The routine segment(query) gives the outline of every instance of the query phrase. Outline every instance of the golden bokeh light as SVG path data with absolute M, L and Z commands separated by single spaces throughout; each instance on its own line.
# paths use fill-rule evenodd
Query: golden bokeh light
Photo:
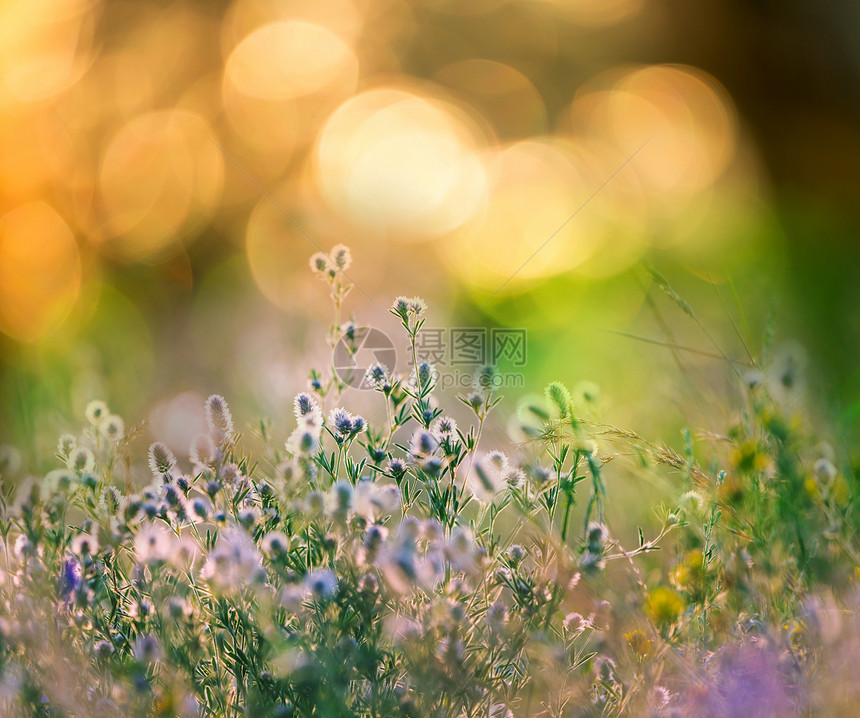
M 58 94 L 80 79 L 89 64 L 98 3 L 93 0 L 11 0 L 0 3 L 0 97 L 6 93 L 16 100 L 23 102 L 35 102 L 44 100 Z
M 700 71 L 681 66 L 662 65 L 612 71 L 596 77 L 578 93 L 570 109 L 570 126 L 572 133 L 586 141 L 598 140 L 616 148 L 624 156 L 636 155 L 630 166 L 649 193 L 654 215 L 671 215 L 683 208 L 683 202 L 697 192 L 712 185 L 728 166 L 736 151 L 736 123 L 730 101 L 716 81 Z
M 587 260 L 606 238 L 605 198 L 591 200 L 588 212 L 583 212 L 563 228 L 562 224 L 584 203 L 600 182 L 601 160 L 585 148 L 552 137 L 517 142 L 485 155 L 484 162 L 489 178 L 489 201 L 484 212 L 462 227 L 449 238 L 451 245 L 441 255 L 448 258 L 451 266 L 469 285 L 494 289 L 516 272 L 516 283 L 569 270 Z
M 358 73 L 358 61 L 350 46 L 335 33 L 320 25 L 304 21 L 293 20 L 270 23 L 254 31 L 241 41 L 229 56 L 225 69 L 226 75 L 241 92 L 251 96 L 266 99 L 278 99 L 286 97 L 297 97 L 320 91 L 336 83 L 354 83 Z
M 81 260 L 76 241 L 68 225 L 48 204 L 39 201 L 23 205 L 5 214 L 0 220 L 0 331 L 19 341 L 34 342 L 46 336 L 60 326 L 70 311 L 80 290 L 81 276 Z
M 436 80 L 447 87 L 460 92 L 488 118 L 503 136 L 520 137 L 541 134 L 545 131 L 547 122 L 546 107 L 540 94 L 528 77 L 518 70 L 504 63 L 485 59 L 470 59 L 449 64 L 439 70 L 435 76 Z
M 527 0 L 532 6 L 546 11 L 571 22 L 584 27 L 601 27 L 615 24 L 633 16 L 641 10 L 644 4 L 644 0 Z
M 188 229 L 211 214 L 220 196 L 223 179 L 223 156 L 213 141 L 212 130 L 204 119 L 192 113 L 177 111 L 157 111 L 137 117 L 122 127 L 111 140 L 103 156 L 99 177 L 99 187 L 104 217 L 103 239 L 111 252 L 124 259 L 145 259 L 160 255 L 185 237 Z
M 476 153 L 477 131 L 464 114 L 448 103 L 401 89 L 389 88 L 365 92 L 344 103 L 331 117 L 321 131 L 315 153 L 316 178 L 322 194 L 331 207 L 359 230 L 406 240 L 438 236 L 461 225 L 481 208 L 486 198 L 486 173 Z
M 222 26 L 222 43 L 225 57 L 230 55 L 235 47 L 257 30 L 271 23 L 301 21 L 321 27 L 335 34 L 350 45 L 359 37 L 366 20 L 366 15 L 373 9 L 363 2 L 364 7 L 359 8 L 354 0 L 316 0 L 312 3 L 301 0 L 280 0 L 274 3 L 269 0 L 235 0 L 224 14 Z
M 68 178 L 73 171 L 74 159 L 74 148 L 68 131 L 56 118 L 37 113 L 4 113 L 0 110 L 0 195 L 6 203 L 27 201 L 54 183 L 59 178 Z

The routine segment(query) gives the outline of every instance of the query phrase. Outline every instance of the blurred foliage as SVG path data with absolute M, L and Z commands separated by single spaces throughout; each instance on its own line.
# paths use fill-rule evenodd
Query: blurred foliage
M 420 293 L 431 301 L 436 325 L 526 327 L 530 333 L 526 386 L 562 377 L 611 387 L 613 421 L 648 418 L 667 430 L 682 426 L 676 402 L 690 383 L 721 399 L 727 390 L 722 348 L 734 357 L 760 341 L 775 305 L 776 344 L 793 337 L 807 348 L 810 383 L 847 438 L 856 440 L 859 397 L 857 266 L 860 51 L 853 39 L 859 11 L 838 2 L 681 3 L 670 0 L 362 0 L 191 2 L 102 2 L 98 0 L 10 0 L 0 12 L 0 435 L 23 448 L 34 471 L 45 446 L 93 396 L 104 396 L 126 416 L 145 416 L 186 392 L 242 395 L 249 411 L 276 414 L 307 379 L 299 368 L 318 359 L 320 308 L 304 267 L 315 248 L 347 240 L 360 258 L 352 277 L 362 289 L 346 308 L 360 321 L 391 329 L 390 317 L 375 310 L 400 293 Z M 695 308 L 714 343 L 655 287 L 643 263 L 658 266 Z M 684 418 L 710 425 L 707 395 Z M 713 357 L 632 339 L 629 335 L 692 347 Z

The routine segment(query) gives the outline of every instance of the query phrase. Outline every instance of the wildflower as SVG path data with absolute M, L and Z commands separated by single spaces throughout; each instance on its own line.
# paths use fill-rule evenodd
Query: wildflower
M 250 536 L 243 530 L 233 527 L 222 531 L 215 547 L 209 554 L 205 563 L 200 572 L 200 577 L 224 592 L 233 592 L 247 585 L 264 581 L 266 575 L 261 563 L 261 556 Z
M 79 556 L 87 556 L 97 553 L 99 549 L 98 539 L 93 535 L 86 533 L 82 533 L 76 535 L 72 540 L 71 545 L 71 549 L 73 553 Z
M 218 444 L 232 440 L 234 430 L 232 414 L 226 401 L 222 395 L 213 394 L 207 398 L 205 405 L 205 409 L 207 421 L 210 431 Z
M 626 640 L 631 649 L 636 656 L 641 659 L 649 654 L 651 647 L 651 641 L 641 629 L 635 629 L 624 634 Z
M 278 464 L 275 469 L 274 476 L 276 487 L 279 483 L 283 489 L 289 486 L 301 475 L 301 469 L 298 462 L 294 459 L 286 459 Z
M 168 529 L 158 525 L 152 524 L 141 528 L 135 538 L 134 548 L 137 561 L 141 563 L 156 563 L 166 561 L 171 557 L 176 545 L 175 535 Z
M 568 636 L 575 637 L 581 634 L 585 631 L 593 627 L 591 619 L 583 617 L 579 612 L 571 612 L 566 615 L 563 621 L 563 629 Z
M 292 432 L 285 445 L 288 452 L 296 456 L 309 456 L 317 453 L 320 447 L 319 434 L 314 431 L 302 427 L 298 427 Z
M 394 301 L 390 311 L 396 316 L 400 317 L 403 322 L 408 322 L 410 317 L 420 317 L 426 312 L 426 303 L 419 297 L 410 297 L 398 296 Z
M 594 662 L 594 672 L 596 677 L 600 682 L 607 683 L 614 682 L 616 679 L 616 664 L 611 658 L 604 656 L 598 656 Z
M 491 501 L 502 486 L 503 482 L 502 475 L 495 465 L 488 460 L 486 455 L 477 455 L 472 458 L 471 467 L 465 483 L 477 499 L 484 501 Z
M 319 404 L 309 393 L 303 392 L 296 395 L 293 402 L 295 416 L 299 420 L 311 414 L 320 414 Z
M 126 499 L 116 487 L 112 486 L 105 486 L 102 491 L 99 501 L 100 508 L 109 516 L 114 516 L 118 515 L 125 505 Z
M 672 694 L 664 686 L 656 685 L 651 688 L 648 697 L 648 702 L 651 707 L 657 710 L 661 710 L 667 706 L 671 700 Z
M 344 409 L 341 408 L 332 410 L 329 417 L 329 422 L 336 433 L 344 437 L 348 436 L 352 430 L 352 415 Z
M 0 476 L 7 477 L 12 477 L 20 470 L 22 462 L 20 452 L 14 446 L 8 445 L 0 445 Z
M 134 658 L 139 662 L 145 664 L 150 664 L 159 660 L 163 657 L 163 653 L 160 642 L 156 636 L 149 634 L 141 634 L 136 640 L 134 645 L 133 652 Z
M 413 462 L 417 462 L 430 456 L 438 450 L 439 446 L 439 442 L 432 432 L 425 429 L 418 429 L 413 434 L 410 440 L 409 447 L 409 457 Z
M 586 573 L 592 573 L 602 571 L 605 566 L 605 561 L 600 553 L 587 549 L 582 555 L 580 559 L 580 568 Z
M 245 528 L 250 530 L 257 522 L 260 518 L 260 512 L 255 506 L 247 505 L 240 509 L 237 515 L 237 518 L 240 524 Z
M 653 621 L 659 626 L 665 626 L 674 622 L 680 615 L 683 610 L 684 606 L 682 599 L 675 591 L 667 587 L 658 587 L 649 592 L 646 603 L 646 608 Z
M 91 450 L 85 447 L 76 447 L 71 452 L 68 459 L 68 467 L 79 474 L 92 471 L 95 464 L 95 458 Z
M 89 402 L 85 410 L 85 415 L 88 421 L 94 426 L 98 426 L 102 420 L 110 414 L 108 407 L 104 401 L 98 400 L 94 400 Z
M 589 551 L 598 554 L 602 553 L 604 548 L 604 543 L 607 538 L 607 534 L 605 526 L 599 523 L 592 522 L 587 526 L 586 537 L 587 547 Z
M 325 511 L 325 496 L 319 490 L 314 490 L 307 495 L 305 499 L 306 510 L 311 517 L 318 517 Z
M 68 459 L 72 451 L 75 447 L 77 443 L 76 437 L 67 433 L 61 435 L 58 444 L 58 455 L 65 461 Z
M 457 429 L 457 423 L 453 418 L 442 416 L 435 420 L 431 426 L 431 431 L 440 443 L 447 439 L 452 439 L 456 433 Z
M 818 481 L 823 484 L 827 484 L 835 478 L 837 474 L 837 470 L 832 462 L 825 458 L 820 458 L 814 463 L 813 470 Z
M 508 467 L 503 473 L 503 479 L 511 489 L 517 489 L 524 484 L 526 476 L 524 471 L 518 467 Z
M 477 370 L 474 377 L 474 384 L 475 388 L 487 392 L 496 387 L 499 379 L 498 374 L 494 366 L 490 365 L 484 365 Z
M 74 596 L 82 586 L 82 567 L 79 561 L 73 556 L 66 556 L 61 563 L 60 573 L 57 584 L 57 589 L 61 599 L 66 602 L 71 602 Z
M 104 640 L 98 640 L 93 647 L 93 651 L 97 659 L 104 660 L 111 656 L 114 652 L 114 646 L 110 641 Z
M 241 477 L 241 473 L 238 466 L 232 462 L 221 467 L 220 474 L 220 479 L 227 484 L 235 484 Z
M 99 430 L 102 435 L 111 442 L 118 443 L 124 438 L 125 432 L 125 427 L 123 419 L 116 415 L 111 414 L 105 417 L 99 424 Z
M 364 377 L 365 383 L 379 390 L 390 390 L 390 376 L 388 368 L 383 364 L 379 362 L 374 362 L 367 370 Z
M 337 268 L 343 271 L 347 270 L 352 263 L 352 259 L 350 249 L 345 245 L 341 244 L 337 244 L 330 251 L 329 255 Z
M 311 270 L 316 274 L 324 277 L 333 275 L 335 271 L 335 266 L 326 254 L 322 252 L 318 252 L 311 255 L 309 262 Z
M 324 600 L 333 597 L 337 589 L 337 578 L 333 571 L 321 568 L 312 570 L 305 576 L 304 583 L 305 587 L 310 591 L 313 597 L 319 600 Z
M 570 418 L 572 414 L 572 405 L 571 394 L 565 385 L 560 382 L 556 381 L 548 384 L 545 390 L 545 395 L 547 400 L 555 409 L 559 418 L 564 420 Z
M 57 469 L 48 473 L 45 477 L 43 486 L 46 494 L 51 494 L 60 491 L 65 491 L 79 479 L 70 469 Z
M 407 467 L 404 461 L 398 458 L 392 458 L 388 463 L 386 473 L 399 483 L 406 472 Z
M 330 494 L 332 515 L 344 517 L 352 509 L 354 493 L 352 484 L 348 481 L 344 479 L 338 479 L 332 486 Z
M 161 476 L 169 474 L 176 464 L 176 458 L 172 451 L 162 442 L 154 442 L 149 449 L 149 466 L 155 476 Z
M 465 397 L 464 402 L 474 410 L 477 414 L 483 404 L 485 398 L 478 392 L 473 392 Z
M 13 547 L 13 552 L 17 559 L 31 558 L 36 556 L 40 553 L 40 549 L 37 549 L 36 545 L 25 535 L 21 533 L 17 538 Z
M 177 596 L 170 596 L 165 603 L 165 614 L 171 619 L 178 620 L 184 617 L 189 617 L 192 612 L 192 608 L 184 598 Z
M 266 534 L 262 542 L 263 551 L 270 557 L 276 559 L 282 557 L 287 553 L 289 546 L 289 541 L 287 537 L 283 532 L 277 531 L 273 531 Z
M 488 607 L 486 618 L 488 626 L 493 633 L 500 633 L 504 628 L 508 620 L 508 611 L 504 603 L 497 601 Z
M 211 503 L 203 497 L 196 497 L 190 503 L 190 510 L 193 518 L 203 521 L 208 517 L 211 511 Z

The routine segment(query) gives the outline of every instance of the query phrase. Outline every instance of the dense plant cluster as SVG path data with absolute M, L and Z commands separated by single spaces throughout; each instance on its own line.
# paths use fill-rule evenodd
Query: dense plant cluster
M 263 453 L 249 455 L 224 398 L 213 394 L 205 403 L 210 431 L 195 438 L 186 462 L 160 442 L 148 447 L 149 484 L 135 483 L 130 454 L 134 433 L 99 400 L 86 409 L 87 428 L 59 439 L 56 468 L 41 480 L 8 481 L 0 525 L 5 551 L 0 602 L 0 703 L 3 715 L 110 716 L 760 716 L 853 715 L 853 657 L 860 655 L 853 596 L 854 567 L 860 565 L 855 478 L 828 446 L 820 444 L 784 397 L 793 380 L 784 370 L 749 377 L 738 422 L 724 435 L 690 436 L 682 453 L 597 421 L 592 388 L 575 398 L 562 382 L 547 386 L 544 400 L 524 402 L 518 413 L 522 443 L 507 453 L 482 446 L 485 423 L 498 404 L 491 366 L 477 372 L 473 390 L 460 398 L 473 419 L 463 428 L 439 402 L 434 368 L 414 351 L 428 309 L 420 299 L 400 297 L 391 306 L 413 350 L 412 374 L 400 377 L 379 363 L 364 377 L 378 394 L 381 421 L 368 420 L 343 406 L 344 379 L 329 371 L 312 371 L 308 390 L 295 396 L 288 439 L 280 444 L 265 421 L 255 428 Z M 677 487 L 675 505 L 657 507 L 653 532 L 623 546 L 629 527 L 607 525 L 606 474 L 626 461 L 630 471 L 660 474 Z M 329 342 L 352 341 L 356 326 L 340 321 L 341 304 L 351 288 L 347 247 L 312 257 L 311 268 L 327 282 L 337 312 Z M 14 453 L 6 448 L 2 465 L 4 481 L 15 473 Z

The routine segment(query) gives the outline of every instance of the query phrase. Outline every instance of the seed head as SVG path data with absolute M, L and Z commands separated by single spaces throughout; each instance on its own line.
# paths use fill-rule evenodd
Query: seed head
M 226 401 L 222 395 L 213 394 L 205 401 L 205 408 L 207 420 L 210 431 L 218 443 L 222 441 L 228 441 L 232 438 L 234 430 L 232 414 Z
M 109 409 L 105 402 L 100 400 L 94 400 L 89 402 L 85 410 L 86 419 L 94 426 L 98 426 L 103 418 L 109 415 Z
M 169 473 L 176 466 L 176 458 L 172 451 L 162 442 L 154 442 L 149 449 L 149 465 L 154 475 L 158 476 L 162 476 Z

